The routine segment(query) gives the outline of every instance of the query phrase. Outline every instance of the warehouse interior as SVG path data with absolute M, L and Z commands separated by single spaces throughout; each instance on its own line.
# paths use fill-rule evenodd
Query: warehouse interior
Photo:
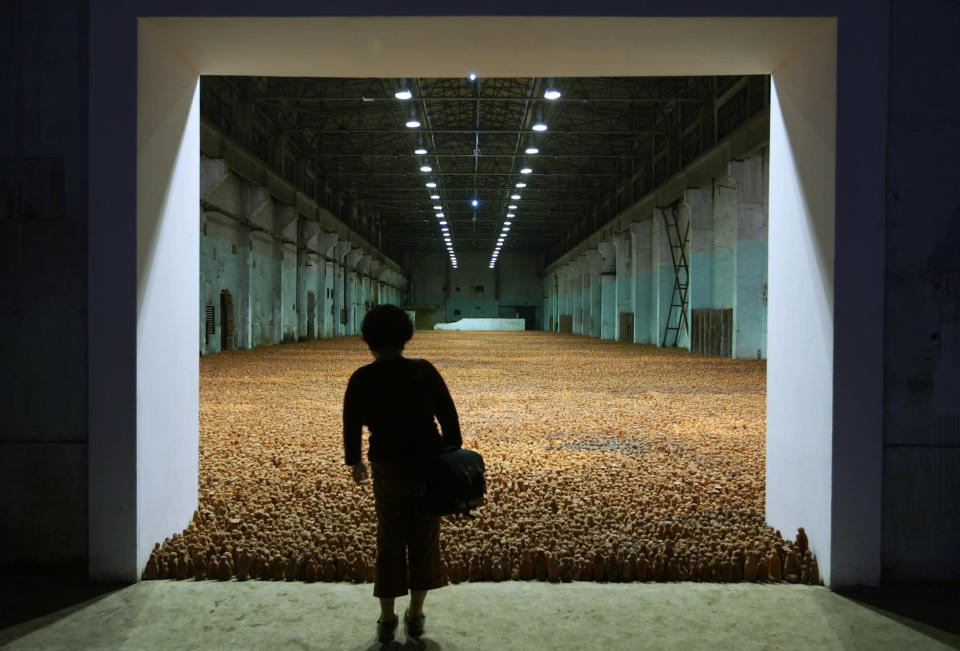
M 92 38 L 123 33 L 122 19 L 94 6 L 90 18 L 90 133 L 89 205 L 85 306 L 88 379 L 83 449 L 70 451 L 51 439 L 59 465 L 88 498 L 88 509 L 49 521 L 28 513 L 32 498 L 4 489 L 17 536 L 4 563 L 81 562 L 93 580 L 133 581 L 141 575 L 154 543 L 185 527 L 197 505 L 198 350 L 203 354 L 352 335 L 365 308 L 377 302 L 401 302 L 414 313 L 419 329 L 463 318 L 520 317 L 527 329 L 767 362 L 766 520 L 786 533 L 807 526 L 825 584 L 835 587 L 884 583 L 957 581 L 951 512 L 951 418 L 942 396 L 951 382 L 954 230 L 944 218 L 924 276 L 910 276 L 933 292 L 923 319 L 939 323 L 927 346 L 926 384 L 889 374 L 912 357 L 889 349 L 891 289 L 875 280 L 890 265 L 890 234 L 876 215 L 891 214 L 882 172 L 887 161 L 886 82 L 874 59 L 844 47 L 833 19 L 551 19 L 470 19 L 469 30 L 483 45 L 396 47 L 467 28 L 453 19 L 384 20 L 326 19 L 230 19 L 140 19 L 137 38 Z M 227 99 L 231 85 L 253 84 L 267 106 L 300 119 L 338 120 L 309 108 L 317 78 L 349 98 L 390 111 L 419 99 L 425 115 L 437 120 L 458 106 L 496 124 L 497 105 L 520 106 L 508 96 L 534 97 L 512 136 L 524 155 L 510 157 L 473 128 L 475 152 L 424 142 L 428 154 L 379 152 L 375 139 L 353 152 L 328 146 L 337 131 L 375 132 L 378 126 L 310 123 L 301 133 L 332 132 L 312 156 L 285 156 L 298 140 L 231 133 L 245 110 Z M 669 111 L 652 110 L 644 128 L 624 127 L 638 148 L 637 131 L 665 129 L 661 150 L 653 133 L 640 166 L 628 167 L 632 152 L 611 151 L 610 166 L 557 152 L 565 137 L 576 148 L 576 124 L 639 118 L 641 111 L 586 110 L 551 123 L 550 110 L 586 91 L 631 105 L 662 91 L 675 102 Z M 424 190 L 409 204 L 357 191 L 349 178 L 374 178 L 389 195 L 437 171 L 439 204 Z M 683 79 L 687 89 L 707 88 L 713 104 L 685 113 L 676 83 Z M 139 52 L 117 81 L 103 75 L 118 59 L 111 48 Z M 428 109 L 429 94 L 475 93 L 473 102 L 449 101 Z M 25 469 L 36 450 L 15 440 L 6 444 Z M 541 156 L 526 124 L 550 122 Z M 910 410 L 922 415 L 932 435 L 907 433 Z M 385 81 L 414 88 L 410 100 L 389 97 Z M 553 184 L 543 217 L 536 214 L 539 184 Z M 136 132 L 137 158 L 117 156 Z M 887 31 L 886 18 L 851 29 Z M 705 336 L 711 316 L 719 320 L 717 342 Z M 509 184 L 526 183 L 515 199 L 502 195 Z M 421 134 L 440 137 L 443 126 L 420 125 Z M 571 46 L 543 48 L 544 33 Z M 896 396 L 901 382 L 907 392 L 925 391 L 923 399 Z M 275 33 L 296 46 L 276 51 Z M 337 35 L 324 43 L 310 37 L 318 30 Z M 873 44 L 887 62 L 886 36 Z M 887 328 L 857 328 L 865 317 Z M 20 406 L 15 423 L 34 423 Z M 897 296 L 912 294 L 896 276 Z M 478 100 L 485 88 L 502 97 Z M 72 496 L 53 508 L 67 513 Z M 589 207 L 562 214 L 579 200 Z M 542 95 L 557 86 L 559 99 Z

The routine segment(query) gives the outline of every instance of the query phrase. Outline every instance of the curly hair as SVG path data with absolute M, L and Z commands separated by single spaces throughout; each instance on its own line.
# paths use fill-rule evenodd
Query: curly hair
M 371 350 L 402 350 L 407 342 L 412 338 L 414 331 L 413 324 L 405 311 L 395 305 L 378 305 L 372 309 L 365 315 L 361 327 L 362 337 Z

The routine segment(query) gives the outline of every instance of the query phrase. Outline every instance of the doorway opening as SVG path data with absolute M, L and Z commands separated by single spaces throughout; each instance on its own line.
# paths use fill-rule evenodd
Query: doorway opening
M 234 302 L 232 294 L 229 290 L 225 289 L 220 292 L 221 336 L 221 351 L 236 350 L 235 323 L 236 325 Z
M 878 63 L 845 50 L 840 61 L 847 79 L 863 79 L 869 93 L 846 93 L 841 129 L 836 129 L 836 18 L 672 18 L 668 19 L 460 18 L 368 19 L 141 19 L 139 45 L 128 46 L 130 39 L 97 38 L 139 60 L 139 115 L 102 83 L 113 69 L 102 46 L 92 52 L 91 125 L 110 118 L 139 119 L 138 166 L 113 139 L 91 143 L 91 158 L 122 179 L 138 175 L 138 274 L 136 353 L 123 358 L 123 370 L 91 366 L 91 414 L 114 412 L 120 390 L 125 419 L 136 426 L 128 441 L 91 415 L 91 575 L 130 580 L 149 556 L 151 542 L 182 526 L 196 505 L 196 382 L 178 380 L 197 376 L 196 355 L 174 355 L 156 341 L 194 341 L 194 351 L 197 337 L 195 234 L 199 136 L 197 74 L 247 74 L 400 76 L 410 69 L 431 70 L 434 75 L 457 77 L 481 64 L 490 76 L 510 76 L 521 66 L 547 76 L 562 68 L 582 74 L 713 74 L 724 72 L 772 73 L 774 91 L 771 111 L 771 244 L 767 466 L 768 519 L 786 532 L 799 521 L 810 523 L 826 577 L 832 576 L 830 557 L 843 556 L 838 567 L 844 583 L 874 580 L 879 557 L 877 455 L 861 455 L 875 440 L 876 422 L 851 428 L 848 422 L 860 409 L 845 401 L 835 409 L 834 376 L 861 388 L 854 401 L 876 403 L 875 383 L 858 372 L 860 358 L 878 351 L 878 337 L 855 338 L 848 307 L 838 303 L 839 336 L 857 350 L 834 350 L 834 235 L 851 248 L 850 232 L 879 212 L 844 195 L 845 229 L 835 228 L 836 133 L 848 144 L 839 160 L 846 186 L 853 182 L 858 196 L 882 197 L 882 156 L 864 167 L 853 146 L 883 143 L 878 93 L 886 86 L 870 83 Z M 108 233 L 135 202 L 131 199 L 114 210 L 109 199 L 115 187 L 92 178 L 91 202 L 108 207 L 91 215 L 91 233 Z M 118 265 L 106 256 L 90 255 L 91 303 L 107 305 L 119 282 L 110 280 Z M 107 355 L 116 348 L 109 323 L 91 311 L 91 356 Z M 94 11 L 91 32 L 114 37 L 121 23 Z M 465 26 L 484 37 L 471 40 L 475 47 L 423 35 L 461 34 Z M 855 273 L 839 283 L 849 297 L 863 274 L 883 272 L 857 263 Z M 298 57 L 287 58 L 266 35 L 284 32 Z M 848 38 L 875 33 L 870 22 L 846 21 Z M 567 43 L 569 56 L 546 50 L 531 34 Z M 387 63 L 364 45 L 375 42 L 399 54 Z M 119 458 L 133 471 L 118 477 L 103 471 Z M 832 471 L 854 458 L 861 460 L 846 479 Z M 816 325 L 802 328 L 792 317 L 800 308 Z M 117 530 L 126 542 L 121 550 L 107 533 Z M 854 260 L 868 262 L 861 239 Z M 339 39 L 316 39 L 317 33 L 336 34 Z M 429 51 L 407 45 L 430 41 Z M 137 394 L 125 390 L 136 375 Z M 865 250 L 883 249 L 873 238 Z M 183 55 L 175 60 L 168 56 L 172 47 Z M 777 300 L 790 295 L 790 310 Z M 181 309 L 177 299 L 195 298 Z M 851 119 L 867 113 L 876 120 Z M 128 70 L 124 82 L 137 83 Z M 806 487 L 801 499 L 794 487 Z

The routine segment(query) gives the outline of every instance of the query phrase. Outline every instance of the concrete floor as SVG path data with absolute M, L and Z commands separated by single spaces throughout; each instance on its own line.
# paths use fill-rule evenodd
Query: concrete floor
M 450 585 L 430 595 L 427 602 L 427 631 L 423 647 L 430 650 L 521 649 L 936 649 L 960 648 L 956 591 L 888 594 L 851 598 L 817 587 L 786 585 L 667 583 L 624 584 L 508 582 Z M 105 592 L 69 607 L 0 630 L 0 647 L 12 649 L 289 649 L 376 649 L 373 623 L 378 615 L 370 585 L 318 584 L 275 582 L 152 581 Z M 400 632 L 392 648 L 414 648 Z M 397 601 L 401 613 L 405 599 Z

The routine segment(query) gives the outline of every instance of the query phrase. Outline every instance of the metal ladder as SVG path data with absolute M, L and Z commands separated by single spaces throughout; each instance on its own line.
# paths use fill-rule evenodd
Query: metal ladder
M 673 347 L 677 346 L 680 336 L 681 330 L 689 332 L 689 326 L 687 316 L 689 277 L 689 265 L 684 246 L 689 234 L 690 223 L 681 234 L 678 222 L 678 208 L 674 206 L 669 209 L 662 211 L 665 229 L 669 241 L 674 274 L 674 284 L 663 337 L 662 346 L 666 347 L 669 336 L 673 332 Z M 675 325 L 673 325 L 675 309 L 677 311 Z

